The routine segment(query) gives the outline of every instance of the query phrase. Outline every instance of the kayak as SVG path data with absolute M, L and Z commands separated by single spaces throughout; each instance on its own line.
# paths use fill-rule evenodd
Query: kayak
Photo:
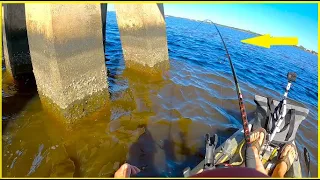
M 206 20 L 202 22 L 210 23 L 214 25 L 223 44 L 227 57 L 229 61 L 236 89 L 243 128 L 236 132 L 221 145 L 217 149 L 216 147 L 218 139 L 217 133 L 213 136 L 206 134 L 206 154 L 204 160 L 191 170 L 189 167 L 185 168 L 183 172 L 185 178 L 186 177 L 192 176 L 203 169 L 207 170 L 217 168 L 217 167 L 244 166 L 246 144 L 250 142 L 250 132 L 259 128 L 263 128 L 267 132 L 265 144 L 261 146 L 260 158 L 265 168 L 269 173 L 270 176 L 275 167 L 280 155 L 280 153 L 285 144 L 290 143 L 296 144 L 295 141 L 296 134 L 301 123 L 308 115 L 309 111 L 305 106 L 299 103 L 296 103 L 288 98 L 288 93 L 291 87 L 292 83 L 296 81 L 298 75 L 294 72 L 288 72 L 287 77 L 288 82 L 282 100 L 278 101 L 270 97 L 266 97 L 255 95 L 254 100 L 257 106 L 256 107 L 255 116 L 250 122 L 247 118 L 247 115 L 240 87 L 232 61 L 225 42 L 216 24 L 210 20 Z M 285 177 L 300 178 L 302 177 L 300 161 L 298 152 L 298 157 L 293 163 L 289 170 L 286 172 Z M 304 156 L 306 160 L 308 175 L 310 175 L 310 157 L 306 147 L 304 150 Z M 255 168 L 255 163 L 246 163 L 247 167 L 251 168 Z
M 214 159 L 217 165 L 220 164 L 226 164 L 233 167 L 237 166 L 244 167 L 245 148 L 244 132 L 243 128 L 237 131 L 222 144 L 214 150 Z M 302 172 L 300 163 L 300 159 L 298 158 L 293 164 L 284 177 L 298 178 L 302 178 Z M 288 99 L 288 103 L 287 106 L 294 109 L 299 110 L 300 113 L 297 113 L 300 119 L 304 119 L 307 115 L 309 111 L 303 104 L 297 103 L 292 100 Z M 280 151 L 276 151 L 270 158 L 267 163 L 263 161 L 265 168 L 271 167 L 270 176 L 272 172 L 272 167 L 274 168 L 277 162 Z M 191 175 L 197 174 L 202 168 L 203 170 L 205 160 L 203 160 L 194 168 L 188 173 Z M 256 95 L 255 97 L 255 101 L 258 107 L 260 107 L 261 101 L 268 99 L 262 96 Z M 255 126 L 259 118 L 256 117 L 249 121 L 249 129 Z M 257 108 L 256 113 L 260 109 L 262 108 Z M 296 144 L 294 139 L 292 142 Z M 276 104 L 280 102 L 275 101 Z M 299 157 L 299 151 L 297 156 Z M 256 101 L 257 99 L 260 101 Z

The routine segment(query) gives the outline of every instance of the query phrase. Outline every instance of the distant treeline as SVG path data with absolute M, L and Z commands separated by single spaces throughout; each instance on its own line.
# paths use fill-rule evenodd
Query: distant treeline
M 307 52 L 309 52 L 313 54 L 318 55 L 318 53 L 312 50 L 307 49 L 301 45 L 299 46 L 294 46 L 296 47 Z
M 234 27 L 229 26 L 216 23 L 217 25 L 233 29 L 240 31 L 249 33 L 261 36 L 263 34 L 260 34 L 255 32 L 249 31 L 251 30 L 246 30 Z M 318 53 L 312 50 L 307 49 L 304 47 L 300 45 L 301 46 L 293 46 L 298 48 L 300 49 L 313 54 L 318 55 Z M 189 19 L 187 18 L 178 17 L 174 16 L 166 15 L 166 17 L 172 17 L 177 18 L 186 19 L 194 21 L 201 22 L 200 20 Z M 210 22 L 206 22 L 204 23 L 213 24 Z

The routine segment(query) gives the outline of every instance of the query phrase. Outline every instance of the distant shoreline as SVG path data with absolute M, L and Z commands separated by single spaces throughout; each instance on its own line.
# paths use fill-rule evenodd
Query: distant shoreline
M 259 36 L 263 35 L 255 32 L 251 32 L 253 31 L 238 28 L 229 26 L 216 23 L 217 25 L 233 29 L 240 31 L 245 32 Z M 312 50 L 307 49 L 301 45 L 299 46 L 294 45 L 293 47 L 295 47 L 306 52 L 316 55 L 318 55 L 318 53 Z M 200 22 L 200 20 L 191 19 L 187 18 L 180 17 L 169 15 L 165 15 L 165 17 L 171 17 L 184 19 L 188 19 L 188 20 Z

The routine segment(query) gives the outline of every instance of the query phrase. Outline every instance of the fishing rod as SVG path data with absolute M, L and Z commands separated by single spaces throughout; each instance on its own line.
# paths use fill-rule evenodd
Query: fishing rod
M 243 102 L 243 98 L 238 81 L 236 74 L 235 69 L 233 65 L 232 61 L 225 43 L 220 32 L 215 23 L 210 20 L 204 20 L 211 23 L 215 26 L 215 27 L 221 39 L 224 46 L 225 51 L 230 64 L 234 80 L 235 86 L 236 84 L 236 88 L 238 99 L 241 116 L 244 132 L 244 137 L 247 144 L 250 144 L 250 132 L 248 124 L 247 115 L 245 108 L 245 106 Z

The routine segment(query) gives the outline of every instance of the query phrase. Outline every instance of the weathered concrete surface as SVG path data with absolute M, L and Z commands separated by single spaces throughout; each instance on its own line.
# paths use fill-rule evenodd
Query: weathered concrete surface
M 2 29 L 3 45 L 5 64 L 6 68 L 11 75 L 16 78 L 25 74 L 32 74 L 32 66 L 30 56 L 28 41 L 26 25 L 25 12 L 25 8 L 24 4 L 3 4 L 2 19 Z
M 122 47 L 124 57 L 127 67 L 136 69 L 149 71 L 155 69 L 160 69 L 168 67 L 169 62 L 166 32 L 166 26 L 164 17 L 163 4 L 158 4 L 115 4 L 116 15 L 119 28 Z
M 64 117 L 72 121 L 95 111 L 105 105 L 108 99 L 107 87 L 108 88 L 102 36 L 101 9 L 100 5 L 92 4 L 67 5 L 59 4 L 26 4 L 26 17 L 30 50 L 32 59 L 33 69 L 37 84 L 39 94 L 47 99 L 60 109 Z

